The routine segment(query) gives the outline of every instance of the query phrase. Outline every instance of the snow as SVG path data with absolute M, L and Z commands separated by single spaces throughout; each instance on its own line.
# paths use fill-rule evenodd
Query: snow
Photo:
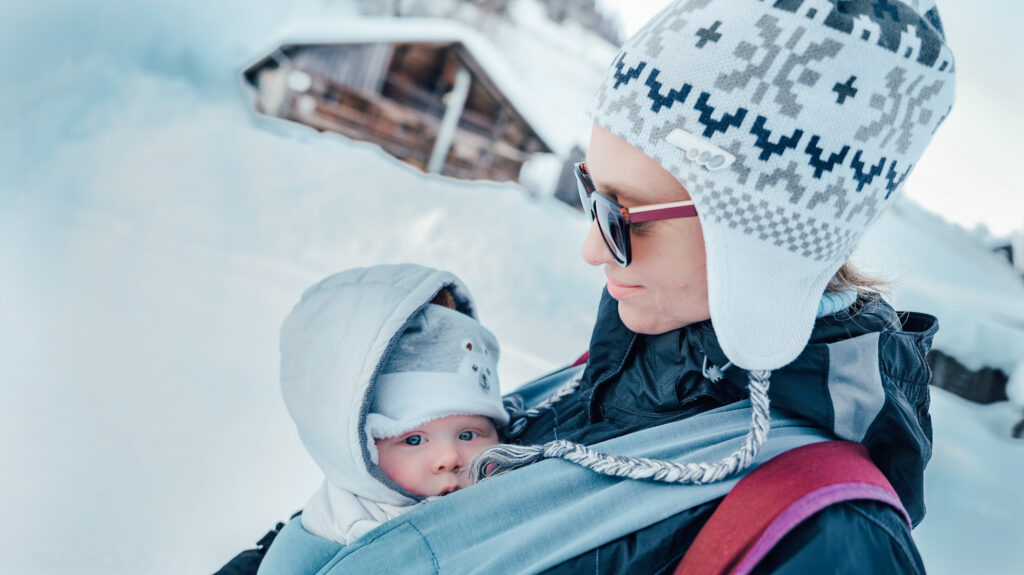
M 1020 548 L 1024 535 L 1024 500 L 1021 496 L 1021 479 L 1024 475 L 1024 441 L 1010 439 L 1009 434 L 1014 422 L 1022 416 L 1021 409 L 1004 402 L 988 405 L 972 404 L 939 388 L 932 388 L 931 412 L 934 428 L 934 453 L 925 475 L 927 514 L 925 520 L 913 533 L 929 574 L 962 574 L 966 573 L 1019 574 L 1024 556 Z
M 0 266 L 19 273 L 1 275 L 0 293 L 6 302 L 0 334 L 6 401 L 0 404 L 1 457 L 9 470 L 0 506 L 19 519 L 0 526 L 0 551 L 7 573 L 60 573 L 85 569 L 97 573 L 208 573 L 304 503 L 319 479 L 284 411 L 277 386 L 277 330 L 304 288 L 326 274 L 348 267 L 409 260 L 458 272 L 476 294 L 482 318 L 502 341 L 501 378 L 510 386 L 574 358 L 585 348 L 604 276 L 577 257 L 587 223 L 566 205 L 529 199 L 518 186 L 459 182 L 417 173 L 374 147 L 251 116 L 242 99 L 212 100 L 179 78 L 144 73 L 122 79 L 119 68 L 100 60 L 81 64 L 68 82 L 88 90 L 93 82 L 118 82 L 119 88 L 85 109 L 100 125 L 84 137 L 55 138 L 19 177 L 5 179 L 0 222 Z
M 544 104 L 536 109 L 545 123 L 562 136 L 560 154 L 565 157 L 575 144 L 585 149 L 589 139 L 591 123 L 585 112 L 591 99 L 618 49 L 599 37 L 583 30 L 571 19 L 564 27 L 546 19 L 539 4 L 532 2 L 516 2 L 511 5 L 510 14 L 517 27 L 496 30 L 494 41 L 516 56 L 510 59 L 517 74 L 525 84 L 534 87 L 533 92 L 542 95 Z M 559 58 L 549 57 L 553 53 L 561 54 Z
M 969 233 L 924 210 L 905 198 L 900 198 L 892 208 L 883 214 L 862 240 L 854 257 L 864 268 L 894 282 L 891 299 L 898 309 L 924 310 L 940 319 L 940 328 L 933 346 L 956 358 L 968 368 L 975 370 L 985 367 L 998 368 L 1009 374 L 1024 356 L 1024 280 L 1006 261 L 988 250 Z
M 505 390 L 573 358 L 586 347 L 604 275 L 578 257 L 587 224 L 578 213 L 548 198 L 533 199 L 516 185 L 464 182 L 420 174 L 367 145 L 251 114 L 237 84 L 238 72 L 267 49 L 266 42 L 289 16 L 336 18 L 354 12 L 349 2 L 247 4 L 231 0 L 213 5 L 123 2 L 101 7 L 66 3 L 45 9 L 19 3 L 0 24 L 0 36 L 20 49 L 0 50 L 0 63 L 19 81 L 0 84 L 0 270 L 0 361 L 5 399 L 0 404 L 0 458 L 6 471 L 1 496 L 0 552 L 4 573 L 210 573 L 304 503 L 320 480 L 283 408 L 277 385 L 277 333 L 281 321 L 307 285 L 341 268 L 385 262 L 412 261 L 447 268 L 462 276 L 477 297 L 481 317 L 502 341 L 501 376 Z M 1016 573 L 1022 563 L 1024 442 L 1009 439 L 1009 429 L 1022 411 L 1008 402 L 981 407 L 934 389 L 935 453 L 926 477 L 929 515 L 915 534 L 930 573 Z M 945 224 L 908 205 L 882 216 L 877 233 L 862 246 L 862 257 L 904 281 L 894 300 L 940 316 L 944 345 L 962 361 L 1013 368 L 1020 361 L 1020 288 Z M 552 94 L 552 115 L 572 116 L 579 108 L 562 108 L 584 90 L 573 84 L 573 94 Z M 537 70 L 557 70 L 559 65 L 545 62 Z
M 1006 391 L 1010 401 L 1023 408 L 1024 408 L 1024 358 L 1021 358 L 1010 373 Z

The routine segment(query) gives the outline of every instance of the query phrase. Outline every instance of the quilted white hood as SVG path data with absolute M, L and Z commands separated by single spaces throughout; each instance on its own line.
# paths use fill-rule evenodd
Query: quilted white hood
M 393 342 L 416 312 L 431 301 L 443 287 L 448 287 L 455 299 L 456 310 L 476 318 L 475 305 L 469 291 L 454 274 L 414 264 L 400 264 L 348 270 L 328 277 L 307 290 L 280 328 L 281 386 L 285 403 L 307 449 L 330 483 L 339 486 L 359 497 L 391 505 L 406 505 L 422 499 L 407 492 L 385 475 L 374 462 L 375 449 L 366 432 L 366 419 L 377 375 Z

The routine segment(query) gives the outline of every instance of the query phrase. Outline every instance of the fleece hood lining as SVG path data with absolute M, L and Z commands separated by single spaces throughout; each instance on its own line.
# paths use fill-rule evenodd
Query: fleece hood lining
M 424 497 L 410 492 L 387 476 L 378 465 L 378 454 L 374 440 L 367 432 L 366 420 L 372 403 L 373 394 L 381 371 L 399 338 L 419 311 L 426 307 L 443 289 L 448 288 L 456 302 L 456 310 L 476 319 L 471 297 L 463 293 L 464 286 L 453 281 L 438 285 L 405 319 L 401 326 L 390 334 L 387 346 L 376 362 L 363 392 L 362 403 L 359 413 L 357 431 L 364 466 L 371 476 L 390 489 L 412 500 L 422 501 Z M 393 315 L 399 315 L 402 310 L 398 307 Z M 379 332 L 376 338 L 380 339 L 384 334 Z

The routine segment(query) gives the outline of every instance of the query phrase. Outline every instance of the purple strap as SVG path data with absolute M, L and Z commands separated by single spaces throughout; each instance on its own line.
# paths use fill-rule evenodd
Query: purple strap
M 841 483 L 820 488 L 808 493 L 790 505 L 771 522 L 760 537 L 735 570 L 733 575 L 747 575 L 770 550 L 788 533 L 803 521 L 823 509 L 833 504 L 851 500 L 875 500 L 888 504 L 900 512 L 910 528 L 910 517 L 895 494 L 883 488 L 873 485 L 861 483 Z
M 677 206 L 650 210 L 638 211 L 630 211 L 629 216 L 630 222 L 635 223 L 657 220 L 697 216 L 696 208 L 692 205 L 687 205 L 683 206 Z

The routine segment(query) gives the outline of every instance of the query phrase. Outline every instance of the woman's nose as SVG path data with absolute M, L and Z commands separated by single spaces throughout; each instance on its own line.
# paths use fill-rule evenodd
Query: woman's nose
M 596 220 L 594 220 L 586 236 L 581 249 L 582 258 L 589 264 L 593 266 L 598 266 L 611 263 L 614 260 L 606 245 Z

